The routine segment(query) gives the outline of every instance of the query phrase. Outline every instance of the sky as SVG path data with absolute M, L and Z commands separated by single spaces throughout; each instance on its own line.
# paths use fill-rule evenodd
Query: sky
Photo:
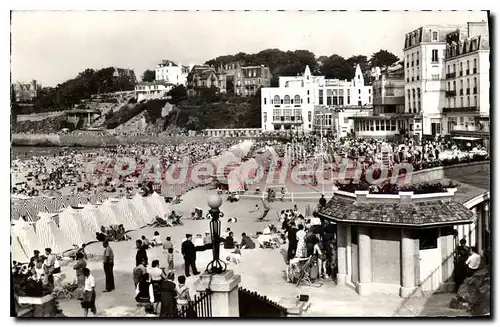
M 169 59 L 182 64 L 199 64 L 221 55 L 235 54 L 239 52 L 254 53 L 270 48 L 278 48 L 283 51 L 302 49 L 312 51 L 316 56 L 337 54 L 346 58 L 357 54 L 369 56 L 380 49 L 388 50 L 401 58 L 405 34 L 427 24 L 464 24 L 469 21 L 487 21 L 487 12 L 473 11 L 455 11 L 427 12 L 419 11 L 361 12 L 357 11 L 337 12 L 294 11 L 280 12 L 226 12 L 120 11 L 13 11 L 11 25 L 11 65 L 12 81 L 27 82 L 34 79 L 46 86 L 53 86 L 75 76 L 86 68 L 98 69 L 112 66 L 134 69 L 138 79 L 146 69 L 153 69 L 160 60 Z

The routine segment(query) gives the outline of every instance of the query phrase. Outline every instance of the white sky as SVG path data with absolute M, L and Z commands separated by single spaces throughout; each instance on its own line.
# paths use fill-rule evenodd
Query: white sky
M 316 56 L 338 54 L 347 58 L 359 54 L 368 56 L 381 49 L 386 49 L 401 57 L 405 34 L 425 24 L 464 24 L 468 21 L 487 21 L 487 12 L 458 11 L 426 12 L 419 11 L 363 12 L 315 12 L 311 11 L 297 12 L 214 12 L 124 11 L 120 12 L 106 11 L 16 11 L 12 13 L 11 34 L 12 41 L 11 68 L 13 81 L 27 81 L 35 79 L 44 85 L 53 86 L 75 76 L 86 68 L 97 69 L 112 66 L 134 69 L 139 79 L 145 69 L 153 69 L 161 59 L 170 59 L 183 64 L 201 63 L 220 55 L 235 54 L 239 52 L 255 53 L 268 48 L 278 48 L 284 51 L 289 50 L 304 49 L 312 51 Z

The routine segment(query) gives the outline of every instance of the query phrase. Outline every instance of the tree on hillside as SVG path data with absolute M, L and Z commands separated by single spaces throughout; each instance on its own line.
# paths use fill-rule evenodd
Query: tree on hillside
M 142 76 L 142 81 L 145 82 L 151 82 L 155 81 L 155 71 L 147 69 L 148 70 L 145 70 Z
M 346 59 L 341 56 L 335 54 L 327 58 L 323 64 L 320 69 L 321 74 L 325 76 L 325 78 L 329 79 L 333 78 L 342 79 L 352 79 L 353 75 L 350 68 L 349 64 Z
M 377 52 L 373 54 L 370 60 L 370 66 L 373 67 L 384 67 L 389 66 L 396 62 L 400 60 L 397 56 L 390 52 L 382 49 Z
M 354 76 L 356 65 L 359 64 L 361 69 L 363 73 L 370 69 L 367 56 L 363 55 L 356 55 L 347 59 L 347 62 L 352 70 L 352 75 L 350 76 Z
M 187 97 L 187 91 L 184 85 L 181 84 L 176 86 L 170 90 L 166 95 L 171 97 L 172 98 L 168 101 L 172 104 L 177 104 L 186 99 Z

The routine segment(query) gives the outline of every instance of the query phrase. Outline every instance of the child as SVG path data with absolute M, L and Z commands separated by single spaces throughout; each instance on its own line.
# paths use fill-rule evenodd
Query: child
M 168 248 L 167 258 L 168 268 L 169 273 L 174 273 L 174 257 L 173 253 L 174 251 L 173 246 L 172 248 Z
M 235 250 L 232 252 L 230 254 L 231 261 L 235 263 L 235 264 L 239 264 L 241 260 L 241 252 L 239 244 L 235 244 Z
M 159 233 L 160 232 L 156 231 L 154 232 L 154 236 L 150 243 L 152 247 L 162 245 L 162 244 Z
M 167 253 L 168 251 L 168 249 L 172 248 L 173 250 L 173 242 L 171 241 L 171 237 L 167 237 L 165 243 L 163 243 L 163 249 L 164 253 Z

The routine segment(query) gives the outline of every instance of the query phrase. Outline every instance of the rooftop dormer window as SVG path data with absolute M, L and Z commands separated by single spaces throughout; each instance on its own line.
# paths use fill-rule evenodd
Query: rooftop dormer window
M 438 32 L 436 31 L 432 31 L 432 36 L 431 40 L 434 41 L 438 41 Z

